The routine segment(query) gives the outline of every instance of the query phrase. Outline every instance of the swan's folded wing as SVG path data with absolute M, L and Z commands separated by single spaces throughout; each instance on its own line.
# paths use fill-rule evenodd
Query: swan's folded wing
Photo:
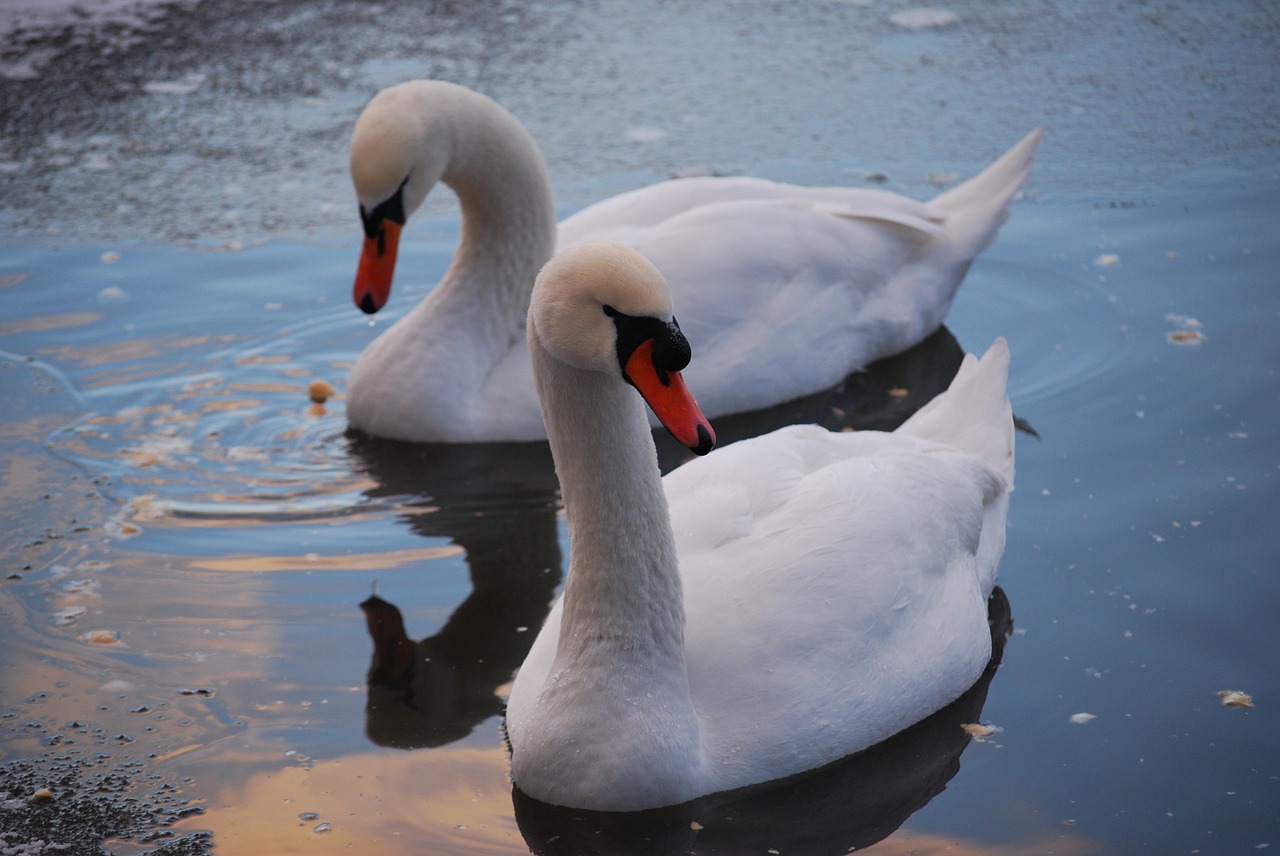
M 795 489 L 813 468 L 814 450 L 822 447 L 831 434 L 816 425 L 788 426 L 769 435 L 769 441 L 753 438 L 718 449 L 714 455 L 688 463 L 667 475 L 663 481 L 668 500 L 678 554 L 683 555 L 717 549 L 731 541 L 751 536 L 758 521 L 793 498 Z
M 712 216 L 723 223 L 737 219 L 740 227 L 750 223 L 756 203 L 771 203 L 836 217 L 889 223 L 916 230 L 930 237 L 942 237 L 946 213 L 936 206 L 884 191 L 860 188 L 796 186 L 752 177 L 677 179 L 633 190 L 598 202 L 560 222 L 557 251 L 591 240 L 615 240 L 635 246 L 653 232 L 682 229 L 681 218 Z M 771 224 L 766 220 L 757 220 L 761 227 L 760 235 L 766 238 Z
M 751 177 L 695 177 L 665 181 L 633 190 L 596 202 L 560 222 L 558 250 L 590 240 L 610 239 L 621 240 L 619 236 L 630 230 L 651 229 L 683 213 L 711 204 L 782 198 L 788 193 L 789 186 L 764 179 Z
M 680 516 L 699 503 L 724 503 L 733 490 L 708 473 L 692 474 L 693 492 L 679 491 L 672 504 L 685 589 L 687 660 L 697 708 L 719 743 L 711 751 L 723 765 L 762 763 L 734 758 L 733 745 L 754 743 L 750 735 L 764 728 L 777 736 L 769 763 L 791 763 L 797 771 L 814 759 L 837 757 L 880 741 L 954 699 L 977 678 L 990 653 L 980 568 L 976 568 L 984 519 L 984 499 L 1002 480 L 972 456 L 931 442 L 877 433 L 803 436 L 786 443 L 806 461 L 759 480 L 785 486 L 783 502 L 753 502 L 752 477 L 776 468 L 764 456 L 774 449 L 746 447 L 739 468 L 753 471 L 738 490 L 736 524 L 706 539 L 681 532 Z M 825 459 L 843 442 L 859 447 L 855 455 L 833 462 Z M 785 483 L 803 468 L 806 474 L 792 485 Z
M 941 239 L 946 237 L 944 226 L 946 219 L 945 213 L 921 203 L 905 204 L 852 204 L 833 201 L 814 201 L 809 203 L 814 211 L 840 218 L 888 223 L 917 231 L 928 237 Z

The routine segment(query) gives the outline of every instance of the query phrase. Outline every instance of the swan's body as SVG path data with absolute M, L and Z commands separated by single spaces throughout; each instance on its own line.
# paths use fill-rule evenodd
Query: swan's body
M 662 271 L 686 321 L 685 331 L 700 356 L 688 375 L 706 412 L 713 416 L 758 409 L 833 386 L 855 369 L 913 346 L 939 327 L 972 260 L 994 240 L 1011 202 L 1030 170 L 1040 131 L 1030 134 L 980 175 L 926 203 L 876 190 L 801 187 L 753 178 L 694 178 L 669 181 L 606 199 L 556 225 L 550 181 L 537 146 L 517 120 L 490 99 L 454 84 L 416 80 L 380 92 L 365 109 L 353 134 L 351 167 L 368 239 L 355 286 L 356 302 L 371 313 L 387 300 L 400 228 L 438 180 L 453 187 L 462 205 L 462 242 L 445 277 L 420 304 L 376 339 L 361 355 L 347 386 L 347 413 L 352 425 L 372 434 L 414 441 L 464 442 L 536 440 L 545 436 L 523 337 L 530 290 L 537 272 L 553 253 L 590 240 L 611 239 L 637 248 Z
M 811 769 L 881 741 L 958 698 L 980 675 L 991 653 L 986 606 L 1004 544 L 1008 496 L 1013 480 L 1013 422 L 1005 387 L 1009 350 L 1000 339 L 981 361 L 968 356 L 951 387 L 894 432 L 833 433 L 801 425 L 731 445 L 661 478 L 642 402 L 619 365 L 634 366 L 617 342 L 634 339 L 602 317 L 601 305 L 666 323 L 672 314 L 657 271 L 617 245 L 591 244 L 554 259 L 538 279 L 529 318 L 529 346 L 569 525 L 571 560 L 565 592 L 548 617 L 513 685 L 506 716 L 514 782 L 522 791 L 544 802 L 590 809 L 627 811 L 670 804 Z M 667 400 L 656 408 L 677 438 L 705 453 L 703 439 Z

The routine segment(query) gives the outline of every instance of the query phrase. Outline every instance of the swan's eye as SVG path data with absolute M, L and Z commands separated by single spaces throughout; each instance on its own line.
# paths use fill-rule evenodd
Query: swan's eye
M 617 335 L 616 346 L 618 360 L 625 377 L 628 362 L 635 351 L 643 343 L 650 340 L 653 344 L 652 359 L 654 369 L 665 382 L 666 372 L 679 372 L 687 366 L 691 358 L 691 350 L 688 342 L 674 318 L 669 321 L 643 316 L 631 316 L 604 305 L 604 313 L 613 319 Z
M 401 226 L 406 222 L 403 199 L 403 191 L 409 180 L 407 175 L 393 195 L 370 210 L 366 210 L 361 204 L 359 211 L 364 231 L 367 238 L 372 239 L 379 237 L 383 220 L 389 220 Z
M 660 370 L 675 371 L 681 371 L 688 365 L 691 359 L 691 349 L 687 339 L 681 330 L 674 316 L 669 324 L 663 326 L 663 335 L 656 337 L 654 355 L 654 363 Z

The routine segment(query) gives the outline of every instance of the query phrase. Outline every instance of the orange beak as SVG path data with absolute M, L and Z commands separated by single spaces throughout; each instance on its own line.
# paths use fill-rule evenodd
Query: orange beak
M 643 397 L 659 420 L 676 440 L 698 455 L 705 455 L 713 449 L 715 444 L 714 431 L 686 386 L 680 373 L 675 371 L 659 372 L 653 362 L 654 340 L 649 338 L 638 346 L 627 360 L 626 375 Z
M 392 220 L 383 220 L 375 237 L 365 239 L 359 261 L 353 289 L 353 299 L 357 306 L 366 313 L 373 314 L 383 307 L 389 298 L 402 226 Z

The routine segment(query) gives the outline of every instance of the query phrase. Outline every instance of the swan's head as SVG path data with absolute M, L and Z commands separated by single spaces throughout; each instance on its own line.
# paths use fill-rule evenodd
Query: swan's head
M 353 291 L 354 302 L 367 314 L 377 312 L 389 298 L 401 230 L 409 217 L 421 206 L 433 186 L 438 182 L 451 157 L 452 142 L 445 123 L 434 120 L 433 98 L 448 97 L 447 83 L 413 81 L 380 91 L 368 104 L 356 122 L 350 146 L 350 170 L 365 236 Z
M 577 368 L 612 375 L 636 388 L 671 435 L 700 456 L 715 447 L 715 433 L 689 392 L 679 372 L 690 362 L 691 350 L 673 315 L 671 297 L 662 274 L 638 252 L 621 244 L 599 241 L 573 247 L 552 259 L 539 274 L 534 287 L 529 317 L 530 333 L 552 358 Z

